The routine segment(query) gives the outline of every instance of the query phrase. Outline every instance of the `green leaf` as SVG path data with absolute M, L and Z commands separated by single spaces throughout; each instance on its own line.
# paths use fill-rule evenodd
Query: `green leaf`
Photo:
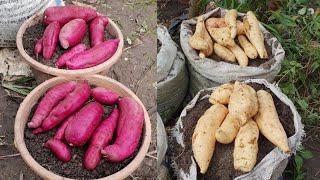
M 297 102 L 301 108 L 302 110 L 306 111 L 308 108 L 308 104 L 306 100 L 304 99 L 299 99 Z
M 296 169 L 299 171 L 302 169 L 303 163 L 303 158 L 301 156 L 297 155 L 296 155 L 294 160 L 295 160 Z
M 299 153 L 304 159 L 309 159 L 313 157 L 313 156 L 312 152 L 307 150 L 304 150 Z
M 296 3 L 301 4 L 307 3 L 309 0 L 295 0 Z

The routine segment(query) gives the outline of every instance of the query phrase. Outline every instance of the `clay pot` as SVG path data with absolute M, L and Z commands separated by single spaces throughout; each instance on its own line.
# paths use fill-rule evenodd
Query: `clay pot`
M 142 143 L 137 155 L 134 158 L 126 167 L 115 173 L 106 177 L 99 179 L 108 180 L 124 179 L 128 176 L 138 168 L 146 155 L 151 141 L 151 126 L 150 119 L 148 113 L 146 109 L 138 97 L 129 89 L 120 83 L 110 78 L 99 75 L 93 75 L 91 76 L 83 77 L 76 79 L 77 78 L 56 77 L 51 79 L 44 82 L 38 86 L 31 92 L 28 95 L 20 105 L 20 106 L 15 119 L 14 131 L 15 137 L 15 145 L 20 153 L 22 158 L 33 171 L 37 174 L 44 179 L 50 179 L 54 180 L 69 179 L 54 173 L 40 165 L 30 154 L 26 146 L 24 139 L 24 132 L 28 118 L 32 108 L 38 101 L 48 89 L 60 83 L 70 80 L 79 80 L 84 79 L 88 81 L 90 85 L 108 88 L 118 93 L 121 97 L 129 96 L 135 99 L 143 107 L 145 120 L 144 121 L 144 128 L 142 136 Z
M 112 57 L 103 63 L 96 66 L 84 69 L 74 70 L 60 69 L 53 67 L 48 66 L 41 63 L 37 61 L 28 55 L 23 46 L 23 36 L 27 28 L 33 26 L 37 24 L 42 23 L 43 19 L 43 13 L 40 12 L 26 20 L 21 26 L 17 34 L 16 39 L 17 47 L 21 55 L 26 62 L 30 65 L 36 79 L 38 83 L 40 83 L 55 76 L 74 77 L 86 76 L 88 75 L 99 74 L 106 75 L 111 66 L 115 64 L 120 58 L 124 44 L 123 36 L 118 26 L 109 18 L 109 24 L 106 29 L 109 33 L 120 40 L 117 51 L 115 53 Z

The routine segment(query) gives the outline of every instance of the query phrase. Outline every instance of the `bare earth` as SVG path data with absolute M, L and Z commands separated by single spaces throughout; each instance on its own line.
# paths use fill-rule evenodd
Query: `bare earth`
M 156 110 L 156 100 L 155 77 L 156 71 L 155 67 L 156 47 L 156 0 L 124 0 L 120 1 L 104 0 L 98 0 L 93 4 L 87 2 L 83 1 L 77 1 L 96 7 L 99 12 L 106 15 L 116 21 L 120 27 L 123 33 L 125 39 L 126 47 L 131 47 L 124 52 L 121 59 L 110 71 L 108 75 L 124 84 L 136 93 L 145 105 L 152 119 L 153 131 L 153 137 L 151 146 L 150 146 L 148 155 L 145 159 L 143 165 L 135 172 L 127 179 L 132 179 L 137 177 L 143 179 L 155 179 L 156 169 L 156 155 L 154 152 L 156 149 L 155 130 L 156 120 L 155 114 Z M 9 155 L 18 153 L 13 144 L 14 135 L 13 128 L 15 115 L 18 109 L 21 99 L 11 98 L 2 86 L 0 86 L 0 157 L 4 155 Z M 24 179 L 40 179 L 23 161 L 20 156 L 0 159 L 0 179 L 15 180 L 21 177 Z M 67 0 L 66 3 L 72 3 L 72 0 Z

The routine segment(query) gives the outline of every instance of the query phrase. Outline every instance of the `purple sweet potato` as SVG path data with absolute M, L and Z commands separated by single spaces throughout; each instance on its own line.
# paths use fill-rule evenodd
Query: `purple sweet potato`
M 114 109 L 109 117 L 103 121 L 95 131 L 92 136 L 90 142 L 90 144 L 84 155 L 83 164 L 86 169 L 91 170 L 95 169 L 95 168 L 99 163 L 101 159 L 101 151 L 103 147 L 109 144 L 113 137 L 114 132 L 116 128 L 118 119 L 119 117 L 119 111 L 118 109 Z
M 75 46 L 71 49 L 60 56 L 55 64 L 57 68 L 63 68 L 61 67 L 65 66 L 67 60 L 71 59 L 71 58 L 77 54 L 86 50 L 86 48 L 85 44 L 81 44 L 83 43 L 79 44 Z
M 72 47 L 80 43 L 82 40 L 86 32 L 86 22 L 82 19 L 74 19 L 64 25 L 61 29 L 59 35 L 59 39 L 61 46 L 65 49 L 69 49 L 67 48 Z
M 98 16 L 98 17 L 91 21 L 89 29 L 90 35 L 90 39 L 91 47 L 93 47 L 105 41 L 105 27 L 108 25 L 109 21 L 107 17 L 102 16 Z
M 45 147 L 51 150 L 51 151 L 58 159 L 62 161 L 67 162 L 71 160 L 71 153 L 69 147 L 61 141 L 59 140 L 54 139 L 50 139 L 45 143 Z
M 97 101 L 103 104 L 110 105 L 114 104 L 118 101 L 119 97 L 119 95 L 115 92 L 109 89 L 108 89 L 101 87 L 97 87 L 91 90 L 91 96 Z
M 107 160 L 114 162 L 119 162 L 124 160 L 132 155 L 136 149 L 140 139 L 142 132 L 144 120 L 144 113 L 142 108 L 140 104 L 130 97 L 125 97 L 120 99 L 118 104 L 119 104 L 120 113 L 116 137 L 114 144 L 105 146 L 101 152 L 103 156 L 107 158 Z
M 72 70 L 77 69 L 82 69 L 92 67 L 102 63 L 108 60 L 116 51 L 119 43 L 119 39 L 111 39 L 93 47 L 87 50 L 76 55 L 66 62 L 66 64 L 67 68 Z
M 59 140 L 61 140 L 61 142 L 64 138 L 65 134 L 65 130 L 69 123 L 69 122 L 73 117 L 74 116 L 70 116 L 67 120 L 66 119 L 58 129 L 55 134 L 54 139 Z
M 60 26 L 58 22 L 51 22 L 46 28 L 44 32 L 42 40 L 43 52 L 43 57 L 47 60 L 51 59 L 55 51 L 58 44 L 58 39 L 60 30 Z
M 87 22 L 93 19 L 97 16 L 97 13 L 94 9 L 90 8 L 72 5 L 68 5 L 66 6 L 62 6 L 60 7 L 56 6 L 47 8 L 44 12 L 44 20 L 45 24 L 49 24 L 52 22 L 56 21 L 60 23 L 61 25 L 62 26 L 67 23 L 73 19 L 75 19 L 79 18 L 84 20 Z
M 36 56 L 37 59 L 39 55 L 41 52 L 42 54 L 43 48 L 43 43 L 42 45 L 43 41 L 41 37 L 40 39 L 37 40 L 34 50 L 34 52 Z
M 74 81 L 70 81 L 68 82 L 62 83 L 55 86 L 48 90 L 40 102 L 31 120 L 28 124 L 29 129 L 30 128 L 37 128 L 41 126 L 42 122 L 48 115 L 55 106 L 61 101 L 71 92 L 75 89 L 77 83 Z
M 91 102 L 79 110 L 69 122 L 67 127 L 65 131 L 65 138 L 67 142 L 68 142 L 70 146 L 81 146 L 85 144 L 89 139 L 99 124 L 101 120 L 101 118 L 104 112 L 104 109 L 102 105 L 97 102 Z
M 80 109 L 85 102 L 89 99 L 90 95 L 90 87 L 87 81 L 82 81 L 84 82 L 78 82 L 75 88 L 71 93 L 66 96 L 64 100 L 60 101 L 52 110 L 48 116 L 48 117 L 44 119 L 41 128 L 43 131 L 47 131 L 53 128 L 63 121 L 63 120 L 71 115 L 79 109 Z

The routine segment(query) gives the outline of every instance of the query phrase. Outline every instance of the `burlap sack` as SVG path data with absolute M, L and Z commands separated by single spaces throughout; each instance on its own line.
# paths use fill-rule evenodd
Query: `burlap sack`
M 273 36 L 261 25 L 259 25 L 264 35 L 266 47 L 270 51 L 269 55 L 269 59 L 264 62 L 256 67 L 252 66 L 245 67 L 241 67 L 236 64 L 233 64 L 218 60 L 218 58 L 214 57 L 215 59 L 208 58 L 200 59 L 198 55 L 198 51 L 191 48 L 188 42 L 194 31 L 196 23 L 196 18 L 191 19 L 183 21 L 181 25 L 180 40 L 181 46 L 184 53 L 187 58 L 188 62 L 190 78 L 190 87 L 189 91 L 193 97 L 200 89 L 216 86 L 223 83 L 226 83 L 232 80 L 241 80 L 239 81 L 250 79 L 265 79 L 270 82 L 272 82 L 281 69 L 281 62 L 283 61 L 285 53 L 281 45 L 277 39 Z M 223 17 L 225 13 L 225 9 L 217 8 L 204 14 L 205 19 L 212 17 Z M 251 60 L 248 64 L 258 62 L 258 60 Z M 241 13 L 237 13 L 240 18 L 245 15 Z
M 166 123 L 176 111 L 180 105 L 184 98 L 187 92 L 188 82 L 188 74 L 185 63 L 184 55 L 178 50 L 177 46 L 170 36 L 167 30 L 164 26 L 158 26 L 157 31 L 158 40 L 161 44 L 160 50 L 157 55 L 157 103 L 158 111 L 164 123 Z
M 0 47 L 15 47 L 16 45 L 16 34 L 21 24 L 27 19 L 36 13 L 36 12 L 41 11 L 45 9 L 50 6 L 62 5 L 64 1 L 60 0 L 13 0 L 3 0 L 1 1 L 0 10 Z
M 183 110 L 172 132 L 173 140 L 169 143 L 174 145 L 169 149 L 177 149 L 176 155 L 170 158 L 173 160 L 173 165 L 178 179 L 189 180 L 196 180 L 200 173 L 197 169 L 196 161 L 194 160 L 192 150 L 190 146 L 191 138 L 186 138 L 187 131 L 188 123 L 184 118 L 188 117 L 195 106 L 203 100 L 207 100 L 209 98 L 210 94 L 215 88 L 214 87 L 201 90 L 197 94 L 189 104 Z M 277 148 L 271 149 L 274 147 L 270 142 L 265 139 L 271 146 L 270 152 L 266 150 L 266 155 L 261 157 L 261 160 L 259 161 L 251 172 L 236 177 L 233 179 L 242 180 L 252 179 L 259 180 L 277 179 L 283 172 L 287 164 L 290 155 L 284 153 Z M 276 85 L 270 83 L 265 80 L 260 79 L 246 80 L 245 83 L 254 83 L 262 86 L 271 91 L 288 110 L 288 111 L 292 113 L 292 120 L 288 123 L 288 127 L 284 126 L 287 131 L 291 131 L 291 137 L 289 133 L 288 138 L 289 146 L 292 152 L 296 153 L 298 147 L 301 143 L 301 140 L 304 135 L 303 125 L 301 121 L 301 118 L 291 100 L 286 97 Z M 220 148 L 228 145 L 222 145 L 217 142 L 215 153 L 212 158 L 219 158 L 217 154 Z M 260 152 L 266 147 L 260 143 L 258 157 Z M 231 161 L 231 165 L 233 161 L 232 156 L 221 162 Z M 260 133 L 259 140 L 265 138 Z M 217 162 L 211 162 L 210 166 L 214 166 L 212 164 Z M 225 173 L 226 179 L 230 177 Z M 194 119 L 194 125 L 198 119 Z M 282 114 L 288 114 L 287 112 Z M 234 147 L 230 145 L 232 149 Z M 274 100 L 276 104 L 275 98 Z

